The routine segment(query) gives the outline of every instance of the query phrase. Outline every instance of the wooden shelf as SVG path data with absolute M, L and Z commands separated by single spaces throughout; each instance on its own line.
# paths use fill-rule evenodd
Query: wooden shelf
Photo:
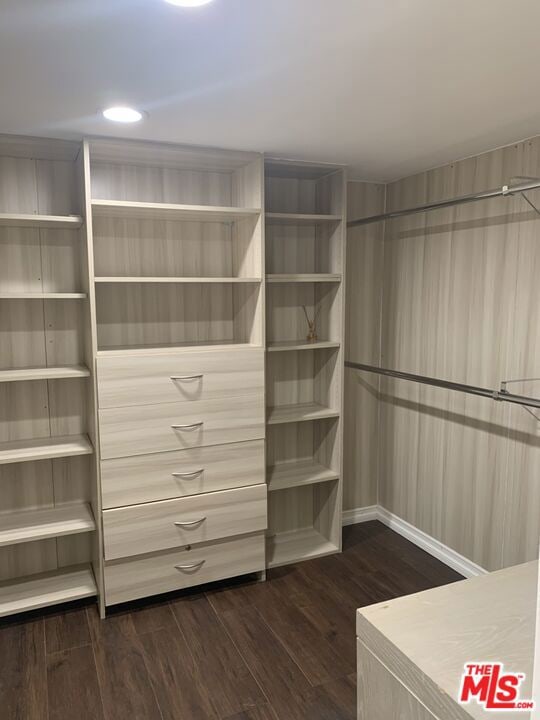
M 84 293 L 28 293 L 12 292 L 4 293 L 0 292 L 0 299 L 9 299 L 32 300 L 49 300 L 72 299 L 83 299 L 88 296 Z
M 0 443 L 0 464 L 34 461 L 64 457 L 92 454 L 93 448 L 87 436 L 83 435 L 72 435 L 68 436 L 54 437 Z
M 281 463 L 273 467 L 268 468 L 268 488 L 269 492 L 282 490 L 290 488 L 315 484 L 323 482 L 338 480 L 339 474 L 317 462 L 313 459 Z
M 150 283 L 157 284 L 161 283 L 176 284 L 190 283 L 193 284 L 212 284 L 249 283 L 254 284 L 262 282 L 262 278 L 244 277 L 140 277 L 119 277 L 95 277 L 95 283 Z
M 337 283 L 341 282 L 342 278 L 341 274 L 321 273 L 308 274 L 269 274 L 266 277 L 268 283 L 313 283 L 320 282 Z
M 267 567 L 272 568 L 290 564 L 301 561 L 320 557 L 338 552 L 339 548 L 313 528 L 302 528 L 302 529 L 280 533 L 267 538 Z
M 215 343 L 208 341 L 202 341 L 198 343 L 194 342 L 166 344 L 161 344 L 149 346 L 123 346 L 111 348 L 102 348 L 98 350 L 97 357 L 111 356 L 132 355 L 151 355 L 167 353 L 176 353 L 180 350 L 184 351 L 213 350 L 220 352 L 233 349 L 257 348 L 262 349 L 263 346 L 246 343 L 239 343 L 220 341 Z
M 82 217 L 78 216 L 55 216 L 31 214 L 22 214 L 0 213 L 0 227 L 5 227 L 57 229 L 61 228 L 70 229 L 77 229 L 81 227 L 83 223 Z
M 66 602 L 73 601 L 97 595 L 96 583 L 90 565 L 83 565 L 26 577 L 0 583 L 0 617 L 22 612 L 39 609 Z
M 194 222 L 211 222 L 230 223 L 249 218 L 255 218 L 261 214 L 261 210 L 256 208 L 223 207 L 219 206 L 191 205 L 105 200 L 101 199 L 93 199 L 92 204 L 94 217 L 102 217 L 132 219 L 161 220 Z
M 84 366 L 60 366 L 58 367 L 32 367 L 20 369 L 12 369 L 0 370 L 0 382 L 34 381 L 35 380 L 51 380 L 86 377 L 90 377 L 90 371 Z
M 342 221 L 342 215 L 306 214 L 280 213 L 273 213 L 269 212 L 265 214 L 266 223 L 270 225 L 321 225 L 333 223 L 337 223 Z
M 0 515 L 0 547 L 35 541 L 50 538 L 89 532 L 95 530 L 95 522 L 89 505 L 85 503 L 78 504 Z
M 306 350 L 329 349 L 336 349 L 340 347 L 340 343 L 332 341 L 324 341 L 310 342 L 303 340 L 299 340 L 297 341 L 281 341 L 268 343 L 267 348 L 267 352 L 301 351 Z
M 299 422 L 329 418 L 339 417 L 339 412 L 314 402 L 310 403 L 278 406 L 268 409 L 268 416 L 267 423 L 270 425 Z

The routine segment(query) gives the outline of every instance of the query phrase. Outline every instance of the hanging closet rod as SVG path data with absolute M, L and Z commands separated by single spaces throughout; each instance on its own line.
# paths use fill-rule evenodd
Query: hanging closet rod
M 540 408 L 540 399 L 532 398 L 509 393 L 503 389 L 499 390 L 495 390 L 463 384 L 415 374 L 386 369 L 370 365 L 358 363 L 350 361 L 345 361 L 345 366 L 351 368 L 377 374 L 429 385 L 484 397 L 497 401 L 513 403 L 528 407 Z
M 351 228 L 376 222 L 429 211 L 463 204 L 521 193 L 540 188 L 540 180 L 533 180 L 533 181 L 512 185 L 506 185 L 500 188 L 458 197 L 447 200 L 439 201 L 415 207 L 394 211 L 350 221 L 347 223 L 347 227 Z

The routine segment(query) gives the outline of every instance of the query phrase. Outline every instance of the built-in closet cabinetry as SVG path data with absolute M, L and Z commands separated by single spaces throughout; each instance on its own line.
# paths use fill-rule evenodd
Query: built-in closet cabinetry
M 264 571 L 267 498 L 265 471 L 263 214 L 263 163 L 261 155 L 129 142 L 92 140 L 85 144 L 93 253 L 91 279 L 95 294 L 95 307 L 106 606 L 245 573 Z
M 100 511 L 96 456 L 96 413 L 93 376 L 93 350 L 89 298 L 87 234 L 84 226 L 83 159 L 80 144 L 2 135 L 0 145 L 0 616 L 95 595 L 101 585 Z
M 345 175 L 342 167 L 264 159 L 260 154 L 96 138 L 77 143 L 4 136 L 0 141 L 0 616 L 96 595 L 104 616 L 107 606 L 239 575 L 263 572 L 271 567 L 339 551 L 341 542 L 343 292 L 344 288 Z M 316 323 L 309 339 L 307 318 Z
M 267 159 L 265 165 L 266 273 L 266 323 L 267 475 L 269 495 L 269 527 L 267 541 L 267 566 L 274 567 L 336 552 L 341 548 L 343 365 L 345 228 L 346 185 L 344 168 L 335 166 Z M 309 337 L 308 320 L 315 323 L 315 336 Z

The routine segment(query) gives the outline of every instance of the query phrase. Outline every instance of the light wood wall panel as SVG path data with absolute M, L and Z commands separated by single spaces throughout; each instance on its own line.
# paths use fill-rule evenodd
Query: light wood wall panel
M 408 217 L 385 223 L 382 366 L 495 389 L 505 378 L 540 377 L 540 300 L 538 270 L 540 266 L 539 219 L 522 198 L 509 197 Z M 381 384 L 379 501 L 381 505 L 475 562 L 490 570 L 537 557 L 540 526 L 540 424 L 521 408 L 407 382 L 384 379 Z M 537 138 L 393 183 L 387 188 L 387 210 L 396 209 L 508 184 L 514 176 L 540 175 L 540 139 Z M 514 386 L 514 391 L 540 396 L 540 382 Z M 531 193 L 531 198 L 540 205 L 540 193 Z M 349 261 L 350 274 L 358 266 Z
M 345 359 L 378 365 L 380 349 L 383 248 L 383 227 L 380 223 L 350 230 L 347 235 L 346 330 Z M 345 369 L 344 433 L 344 510 L 369 506 L 377 503 L 378 456 L 377 458 L 379 400 L 377 395 L 379 382 L 377 377 Z M 349 182 L 348 187 L 348 220 L 384 212 L 385 185 L 371 183 Z

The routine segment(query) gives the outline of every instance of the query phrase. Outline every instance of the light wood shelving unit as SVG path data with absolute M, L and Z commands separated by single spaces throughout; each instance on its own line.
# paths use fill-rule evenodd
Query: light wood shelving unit
M 264 288 L 263 261 L 262 175 L 260 157 L 254 154 L 95 139 L 88 142 L 92 219 L 98 350 L 107 352 L 118 349 L 173 348 L 249 345 L 262 347 L 264 343 Z
M 274 567 L 337 552 L 341 549 L 343 366 L 345 226 L 346 211 L 345 172 L 341 167 L 281 160 L 268 159 L 265 164 L 266 271 L 267 427 L 267 478 L 269 489 L 269 529 L 267 539 L 267 566 Z M 307 342 L 308 329 L 303 306 L 312 320 L 316 314 L 317 342 Z
M 82 145 L 69 142 L 0 136 L 0 616 L 100 594 L 99 530 L 96 526 L 99 493 L 94 452 L 93 346 L 90 337 L 89 291 L 86 258 L 85 207 L 82 184 Z

